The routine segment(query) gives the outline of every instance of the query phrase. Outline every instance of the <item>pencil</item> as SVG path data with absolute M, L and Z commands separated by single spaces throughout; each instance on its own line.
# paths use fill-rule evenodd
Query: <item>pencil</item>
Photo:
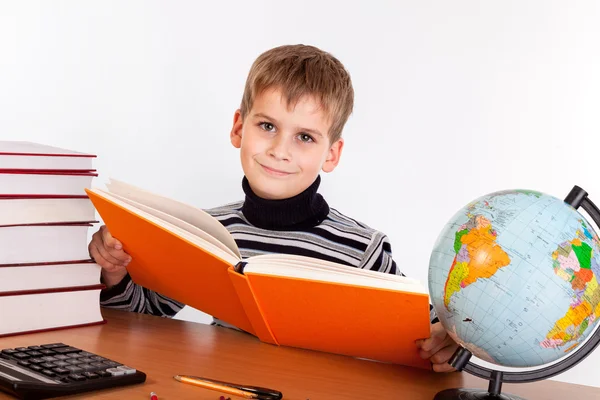
M 234 395 L 248 399 L 260 399 L 260 395 L 254 393 L 248 392 L 228 386 L 222 385 L 204 380 L 197 379 L 185 376 L 177 375 L 173 378 L 177 380 L 177 381 L 190 384 L 201 387 L 207 389 L 218 391 L 224 393 Z

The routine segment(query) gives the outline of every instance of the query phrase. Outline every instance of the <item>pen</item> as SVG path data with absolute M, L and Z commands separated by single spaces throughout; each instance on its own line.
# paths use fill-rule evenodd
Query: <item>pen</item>
M 150 400 L 159 400 L 157 394 L 155 392 L 151 392 L 150 395 Z
M 180 382 L 190 384 L 207 389 L 218 391 L 224 393 L 238 396 L 246 399 L 265 400 L 279 400 L 283 396 L 281 392 L 270 389 L 253 386 L 246 386 L 193 376 L 175 375 L 174 379 Z

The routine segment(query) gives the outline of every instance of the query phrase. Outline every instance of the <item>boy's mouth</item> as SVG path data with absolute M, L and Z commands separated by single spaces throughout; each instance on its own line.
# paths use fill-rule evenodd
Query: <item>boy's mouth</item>
M 275 176 L 287 176 L 292 174 L 289 172 L 284 171 L 268 167 L 264 165 L 259 163 L 260 166 L 268 173 Z

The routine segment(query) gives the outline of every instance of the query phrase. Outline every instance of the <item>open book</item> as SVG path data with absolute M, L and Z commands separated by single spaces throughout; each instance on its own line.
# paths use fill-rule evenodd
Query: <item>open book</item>
M 204 211 L 168 198 L 157 195 L 113 179 L 107 186 L 108 191 L 93 188 L 86 191 L 112 235 L 123 243 L 124 250 L 133 257 L 127 269 L 135 283 L 205 312 L 254 335 L 264 342 L 347 355 L 381 361 L 428 368 L 430 363 L 419 358 L 414 340 L 429 337 L 429 302 L 425 288 L 414 279 L 355 268 L 309 257 L 278 254 L 260 255 L 243 260 L 232 236 L 222 224 Z

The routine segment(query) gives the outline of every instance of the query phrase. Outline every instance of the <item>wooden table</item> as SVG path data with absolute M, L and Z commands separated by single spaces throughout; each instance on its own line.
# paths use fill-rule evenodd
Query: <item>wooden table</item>
M 103 314 L 108 321 L 106 325 L 10 337 L 0 339 L 0 348 L 7 348 L 61 342 L 99 354 L 139 369 L 148 375 L 144 384 L 67 397 L 71 399 L 149 399 L 149 393 L 155 390 L 160 400 L 219 399 L 220 393 L 177 382 L 172 377 L 177 374 L 197 375 L 242 384 L 268 387 L 282 391 L 285 399 L 293 400 L 370 399 L 386 399 L 431 400 L 438 391 L 454 387 L 487 388 L 487 382 L 464 373 L 443 374 L 355 359 L 349 357 L 276 346 L 262 343 L 252 336 L 229 329 L 188 322 L 104 309 Z M 600 399 L 600 389 L 591 387 L 548 381 L 529 384 L 504 385 L 503 391 L 523 396 L 529 400 L 570 399 Z M 0 399 L 11 399 L 8 395 L 0 393 Z

